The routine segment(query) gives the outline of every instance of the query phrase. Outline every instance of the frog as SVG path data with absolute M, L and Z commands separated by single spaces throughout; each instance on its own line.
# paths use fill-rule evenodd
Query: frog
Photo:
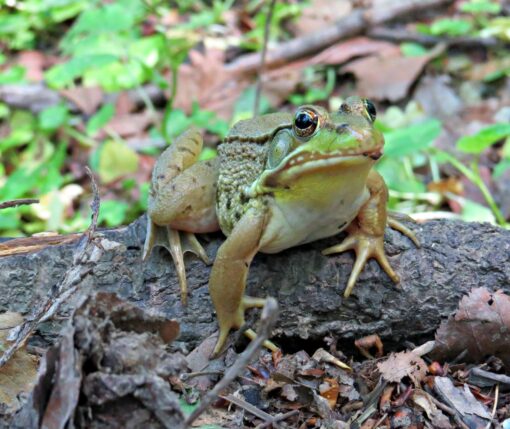
M 387 211 L 388 189 L 384 180 L 374 167 L 383 154 L 384 140 L 382 133 L 374 125 L 377 112 L 371 100 L 351 95 L 333 113 L 318 105 L 302 105 L 293 112 L 276 112 L 237 122 L 218 146 L 216 159 L 199 160 L 204 140 L 198 128 L 191 128 L 178 137 L 159 157 L 154 167 L 148 201 L 147 232 L 142 259 L 147 259 L 154 247 L 161 246 L 168 248 L 175 265 L 183 304 L 187 301 L 187 282 L 183 254 L 191 251 L 207 264 L 211 262 L 195 234 L 222 231 L 227 238 L 218 249 L 209 278 L 209 293 L 216 312 L 219 332 L 212 356 L 217 356 L 223 349 L 231 330 L 244 327 L 246 309 L 263 307 L 266 299 L 245 295 L 245 288 L 251 262 L 257 253 L 275 254 L 290 248 L 337 235 L 343 232 L 347 234 L 343 241 L 321 251 L 325 256 L 351 250 L 355 251 L 355 261 L 343 295 L 349 297 L 367 261 L 373 257 L 396 285 L 401 280 L 390 264 L 384 250 L 384 234 L 387 226 L 399 231 L 419 246 L 415 233 L 395 215 Z M 257 335 L 253 329 L 246 329 L 245 334 L 252 339 Z M 275 351 L 276 345 L 267 341 L 266 346 Z

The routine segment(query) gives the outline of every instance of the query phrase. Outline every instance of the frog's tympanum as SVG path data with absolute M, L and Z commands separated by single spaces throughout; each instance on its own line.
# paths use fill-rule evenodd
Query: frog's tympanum
M 182 252 L 192 251 L 208 264 L 207 256 L 194 234 L 220 230 L 228 237 L 219 249 L 211 271 L 209 290 L 217 315 L 220 330 L 214 354 L 220 352 L 231 329 L 240 328 L 244 323 L 244 313 L 247 308 L 263 306 L 265 300 L 244 295 L 250 263 L 257 252 L 272 253 L 347 231 L 347 236 L 341 244 L 325 249 L 322 254 L 328 255 L 354 249 L 356 260 L 344 293 L 345 298 L 350 295 L 361 271 L 369 258 L 375 258 L 393 281 L 398 282 L 399 278 L 390 265 L 384 252 L 383 239 L 386 225 L 402 232 L 418 245 L 415 235 L 406 226 L 387 214 L 388 191 L 383 178 L 372 168 L 383 152 L 384 137 L 374 126 L 376 111 L 371 101 L 350 96 L 335 113 L 328 113 L 323 107 L 308 105 L 298 108 L 294 115 L 283 113 L 270 114 L 236 123 L 218 149 L 218 158 L 205 161 L 197 161 L 202 148 L 201 134 L 193 128 L 180 136 L 159 158 L 154 168 L 148 206 L 148 229 L 144 252 L 145 259 L 155 245 L 163 245 L 169 249 L 177 270 L 183 302 L 187 299 L 186 278 Z M 254 338 L 254 330 L 246 330 L 247 336 Z

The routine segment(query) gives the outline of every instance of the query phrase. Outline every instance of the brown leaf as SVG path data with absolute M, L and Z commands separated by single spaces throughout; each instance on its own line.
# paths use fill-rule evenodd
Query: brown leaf
M 406 376 L 410 377 L 414 384 L 418 385 L 421 380 L 425 377 L 427 369 L 427 365 L 420 356 L 418 356 L 411 351 L 407 351 L 405 352 L 393 353 L 384 361 L 377 364 L 377 366 L 380 372 L 385 379 L 390 382 L 399 382 Z
M 154 116 L 147 111 L 141 113 L 123 114 L 118 114 L 113 118 L 108 123 L 105 127 L 105 130 L 101 130 L 98 134 L 97 138 L 104 138 L 107 134 L 106 129 L 122 137 L 128 137 L 141 134 L 149 125 L 153 123 L 155 119 Z
M 222 51 L 209 49 L 202 53 L 193 49 L 189 54 L 189 63 L 181 65 L 179 69 L 178 83 L 174 106 L 187 112 L 191 111 L 193 102 L 197 102 L 202 109 L 214 111 L 221 118 L 230 120 L 236 100 L 243 90 L 248 86 L 249 82 L 241 76 L 236 76 L 225 69 L 224 64 L 225 59 Z
M 293 25 L 294 29 L 294 33 L 300 36 L 320 30 L 327 26 L 331 25 L 336 21 L 349 14 L 352 9 L 352 5 L 350 1 L 346 0 L 339 0 L 332 2 L 329 0 L 312 0 L 309 4 L 303 11 L 297 22 Z
M 0 414 L 12 414 L 21 407 L 22 403 L 18 398 L 21 393 L 30 392 L 34 385 L 37 374 L 37 368 L 38 362 L 37 358 L 29 354 L 22 348 L 16 352 L 13 356 L 0 370 Z M 7 312 L 0 315 L 0 352 L 9 346 L 7 339 L 10 330 L 23 322 L 23 318 L 20 314 L 12 312 Z
M 39 82 L 44 79 L 44 75 L 43 70 L 47 64 L 47 60 L 45 55 L 41 52 L 37 51 L 23 51 L 18 55 L 17 63 L 26 69 L 26 76 L 27 80 L 34 82 Z
M 92 115 L 96 111 L 103 101 L 104 94 L 100 87 L 87 87 L 79 86 L 73 88 L 60 90 L 60 94 L 65 98 L 72 102 L 79 110 L 87 115 Z
M 424 410 L 428 417 L 431 421 L 434 428 L 439 429 L 451 429 L 452 427 L 448 419 L 436 405 L 428 393 L 420 389 L 416 389 L 413 393 L 411 397 L 414 403 Z
M 436 347 L 434 351 L 434 356 L 439 359 L 452 358 L 456 356 L 464 350 L 467 350 L 467 358 L 478 363 L 488 355 L 494 355 L 500 358 L 508 370 L 510 366 L 510 297 L 501 291 L 491 292 L 484 288 L 476 288 L 471 291 L 469 295 L 462 298 L 458 310 L 454 316 L 443 322 L 436 332 Z
M 342 71 L 354 73 L 358 80 L 357 86 L 359 95 L 377 100 L 381 100 L 398 101 L 406 96 L 410 87 L 421 72 L 430 59 L 428 56 L 412 57 L 388 57 L 371 56 L 353 62 L 343 68 Z
M 325 378 L 323 383 L 319 387 L 319 391 L 321 396 L 327 400 L 329 405 L 331 409 L 335 408 L 339 393 L 340 389 L 338 382 L 335 378 Z

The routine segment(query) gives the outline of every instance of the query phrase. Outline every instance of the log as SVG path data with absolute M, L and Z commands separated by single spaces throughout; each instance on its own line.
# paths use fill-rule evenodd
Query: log
M 249 272 L 247 292 L 254 296 L 274 296 L 280 304 L 280 314 L 273 338 L 285 346 L 300 340 L 321 341 L 327 334 L 342 340 L 349 340 L 371 334 L 379 334 L 383 340 L 394 342 L 431 336 L 441 321 L 456 309 L 459 301 L 471 288 L 484 286 L 491 290 L 501 289 L 510 294 L 510 232 L 492 225 L 448 220 L 437 220 L 421 224 L 409 224 L 419 237 L 422 247 L 417 249 L 411 241 L 394 230 L 387 229 L 385 246 L 391 263 L 401 278 L 400 287 L 396 287 L 374 260 L 370 261 L 363 272 L 351 296 L 345 300 L 342 295 L 353 263 L 353 253 L 329 256 L 322 256 L 319 250 L 339 242 L 340 236 L 290 249 L 275 255 L 257 254 Z M 180 302 L 177 278 L 168 252 L 161 248 L 155 250 L 147 262 L 142 262 L 141 253 L 145 236 L 145 217 L 126 227 L 101 231 L 109 244 L 82 287 L 92 287 L 98 290 L 113 292 L 139 306 L 178 320 L 181 326 L 180 343 L 190 349 L 215 331 L 217 326 L 207 287 L 210 268 L 192 255 L 186 257 L 189 288 L 188 307 L 183 307 Z M 0 276 L 0 309 L 29 313 L 34 303 L 61 279 L 72 263 L 72 256 L 78 235 L 61 239 L 46 240 L 46 247 L 33 251 L 27 243 L 22 244 L 24 253 L 14 252 L 20 240 L 10 240 L 0 246 Z M 219 233 L 201 237 L 209 256 L 213 257 L 224 239 Z M 58 333 L 58 324 L 44 324 L 40 330 L 42 340 L 51 342 Z M 259 316 L 258 310 L 249 310 L 247 320 L 248 324 L 254 324 Z

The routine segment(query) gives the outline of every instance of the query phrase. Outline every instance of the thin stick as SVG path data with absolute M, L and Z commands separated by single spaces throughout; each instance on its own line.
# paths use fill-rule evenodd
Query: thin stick
M 92 214 L 90 227 L 83 234 L 76 247 L 76 254 L 73 260 L 73 266 L 67 271 L 62 280 L 51 292 L 49 296 L 41 306 L 20 325 L 12 330 L 8 336 L 15 336 L 11 344 L 0 357 L 0 368 L 2 368 L 23 345 L 36 328 L 44 321 L 49 319 L 55 314 L 61 303 L 71 296 L 85 277 L 92 271 L 92 267 L 82 267 L 89 260 L 85 257 L 90 245 L 93 241 L 96 229 L 100 203 L 97 186 L 93 176 L 90 170 L 86 168 L 87 173 L 91 179 L 93 195 L 93 199 L 91 203 Z
M 276 415 L 276 416 L 272 417 L 272 421 L 266 422 L 261 424 L 255 427 L 257 428 L 254 429 L 263 429 L 267 428 L 271 425 L 278 422 L 279 421 L 285 420 L 290 417 L 299 413 L 299 410 L 293 410 L 286 413 Z
M 491 416 L 491 420 L 485 427 L 485 429 L 490 429 L 491 426 L 496 414 L 499 397 L 499 383 L 497 383 L 496 386 L 495 391 L 494 402 L 492 411 Z
M 5 201 L 7 202 L 0 203 L 0 210 L 2 209 L 19 206 L 22 205 L 27 205 L 39 203 L 39 199 L 16 199 L 18 200 Z
M 260 99 L 262 88 L 262 76 L 264 71 L 267 52 L 267 47 L 269 38 L 270 28 L 276 0 L 270 0 L 268 13 L 267 13 L 264 31 L 264 36 L 259 68 L 256 85 L 254 105 L 253 116 L 255 117 L 259 115 Z
M 268 338 L 277 318 L 278 308 L 277 301 L 273 298 L 267 298 L 266 302 L 262 311 L 260 325 L 257 336 L 249 345 L 247 349 L 242 353 L 234 364 L 226 371 L 225 375 L 215 386 L 215 387 L 204 396 L 200 404 L 183 423 L 183 429 L 188 428 L 193 422 L 197 418 L 206 410 L 217 397 L 221 391 L 225 389 L 238 375 L 243 369 L 252 359 L 259 350 L 262 345 Z

